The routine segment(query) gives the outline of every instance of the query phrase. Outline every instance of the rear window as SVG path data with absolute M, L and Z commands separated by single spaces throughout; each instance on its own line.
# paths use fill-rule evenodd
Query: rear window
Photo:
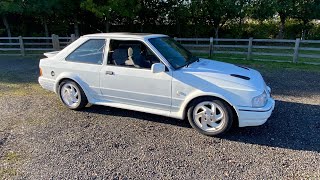
M 82 63 L 97 64 L 102 64 L 103 60 L 104 50 L 105 44 L 105 40 L 103 39 L 92 39 L 90 40 L 89 40 L 84 43 L 70 54 L 66 59 L 66 61 L 69 61 Z

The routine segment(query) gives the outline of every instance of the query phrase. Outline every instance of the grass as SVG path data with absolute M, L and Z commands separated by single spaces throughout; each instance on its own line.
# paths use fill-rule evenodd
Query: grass
M 9 95 L 12 96 L 18 96 L 37 95 L 48 95 L 51 94 L 41 88 L 39 84 L 31 82 L 29 83 L 16 83 L 0 82 L 0 97 L 3 96 Z
M 5 165 L 5 167 L 0 167 L 0 179 L 10 179 L 18 174 L 17 169 L 11 167 L 11 166 L 20 162 L 22 158 L 21 155 L 16 152 L 11 152 L 13 151 L 6 153 L 1 159 L 0 161 L 2 165 Z
M 5 70 L 1 69 L 0 70 L 0 97 L 3 96 L 7 95 L 14 96 L 23 96 L 39 94 L 43 95 L 47 95 L 48 93 L 42 89 L 38 83 L 37 82 L 37 72 L 32 71 L 24 73 L 20 72 L 20 70 L 16 70 L 14 71 L 6 69 Z
M 21 158 L 21 157 L 18 153 L 14 152 L 9 152 L 4 156 L 3 160 L 7 162 L 12 163 L 18 162 Z
M 0 179 L 8 179 L 12 177 L 17 175 L 17 170 L 13 168 L 0 168 Z

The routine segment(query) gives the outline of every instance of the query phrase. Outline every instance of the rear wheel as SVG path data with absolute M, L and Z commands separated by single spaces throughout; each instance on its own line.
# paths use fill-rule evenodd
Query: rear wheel
M 69 80 L 65 80 L 61 82 L 59 86 L 59 96 L 64 105 L 70 109 L 74 110 L 78 110 L 86 106 L 88 102 L 86 96 L 81 88 L 78 84 L 73 81 Z
M 201 133 L 210 136 L 220 135 L 228 131 L 232 127 L 233 119 L 233 114 L 230 106 L 224 101 L 213 98 L 207 97 L 209 98 L 199 98 L 192 102 L 188 110 L 188 119 L 191 126 Z

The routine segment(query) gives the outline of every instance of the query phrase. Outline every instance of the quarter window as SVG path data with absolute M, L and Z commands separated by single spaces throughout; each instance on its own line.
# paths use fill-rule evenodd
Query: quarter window
M 66 59 L 66 61 L 78 62 L 82 63 L 97 64 L 102 64 L 103 60 L 104 49 L 105 45 L 105 40 L 103 39 L 92 39 L 87 41 L 70 54 Z

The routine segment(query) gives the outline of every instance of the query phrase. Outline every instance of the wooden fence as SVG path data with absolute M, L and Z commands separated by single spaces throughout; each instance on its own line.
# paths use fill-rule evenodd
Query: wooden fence
M 298 37 L 296 40 L 280 39 L 255 39 L 251 38 L 247 39 L 216 39 L 212 38 L 174 38 L 192 52 L 197 54 L 204 55 L 210 57 L 238 59 L 257 60 L 275 61 L 286 62 L 291 62 L 296 63 L 298 62 L 316 64 L 320 64 L 320 40 L 300 40 Z
M 217 59 L 223 58 L 234 59 L 261 60 L 271 61 L 290 62 L 296 63 L 299 62 L 303 63 L 320 64 L 320 40 L 302 40 L 298 39 L 294 40 L 282 39 L 256 39 L 252 38 L 246 39 L 217 39 L 210 37 L 212 38 L 174 38 L 192 52 L 200 56 L 205 56 Z M 12 38 L 4 37 L 0 37 L 0 55 L 21 55 L 23 56 L 27 54 L 42 54 L 43 52 L 59 50 L 76 40 L 76 38 L 73 34 L 69 37 L 60 37 L 54 34 L 50 37 L 10 37 Z
M 40 54 L 44 52 L 50 51 L 54 51 L 59 50 L 65 47 L 72 42 L 76 40 L 76 38 L 74 34 L 73 34 L 69 37 L 60 37 L 54 34 L 50 37 L 21 37 L 23 36 L 15 37 L 0 37 L 0 55 L 21 55 L 23 56 L 27 54 Z

